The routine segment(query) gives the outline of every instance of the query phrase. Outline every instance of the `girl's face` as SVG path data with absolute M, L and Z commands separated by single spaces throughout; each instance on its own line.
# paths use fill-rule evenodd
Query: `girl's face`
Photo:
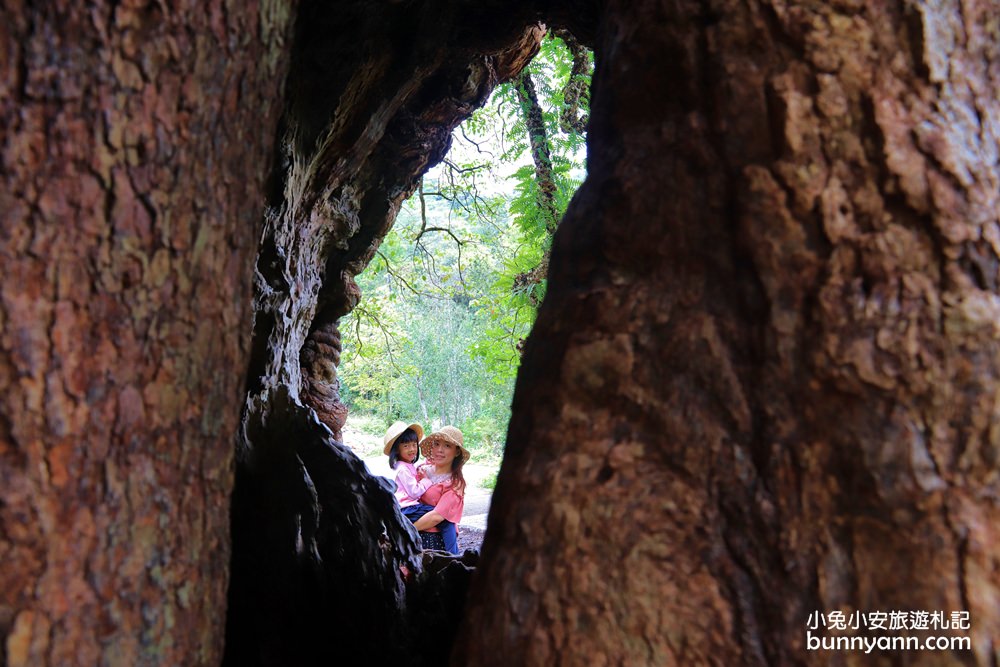
M 458 451 L 455 445 L 440 439 L 434 439 L 431 445 L 429 456 L 430 460 L 437 466 L 443 468 L 450 468 L 456 456 Z
M 409 442 L 405 443 L 401 443 L 398 448 L 400 457 L 400 459 L 408 463 L 412 463 L 416 459 L 418 448 L 417 442 Z

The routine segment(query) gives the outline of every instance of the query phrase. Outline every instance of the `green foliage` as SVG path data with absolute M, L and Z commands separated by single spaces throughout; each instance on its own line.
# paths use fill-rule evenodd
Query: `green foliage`
M 502 252 L 504 236 L 496 234 L 493 246 L 468 241 L 459 260 L 458 246 L 449 236 L 440 234 L 424 235 L 421 251 L 413 248 L 412 239 L 419 230 L 419 220 L 409 203 L 400 216 L 396 228 L 366 272 L 357 278 L 365 299 L 342 324 L 344 347 L 342 358 L 342 394 L 353 413 L 371 414 L 386 424 L 396 419 L 417 419 L 426 424 L 457 424 L 466 435 L 470 449 L 480 449 L 485 455 L 497 457 L 502 448 L 518 359 L 504 340 L 496 340 L 497 328 L 492 317 L 481 307 L 503 266 L 496 254 Z M 475 233 L 457 217 L 452 230 L 469 237 Z M 491 370 L 504 355 L 503 373 Z
M 496 484 L 498 475 L 498 471 L 494 471 L 483 478 L 480 484 L 482 488 L 491 490 L 495 489 Z
M 382 421 L 371 415 L 361 414 L 351 416 L 351 426 L 355 429 L 368 435 L 377 436 L 380 440 L 384 434 L 386 426 Z M 379 453 L 381 453 L 381 443 L 379 443 Z
M 516 279 L 538 266 L 552 240 L 538 206 L 538 186 L 521 107 L 512 84 L 502 84 L 485 107 L 476 111 L 455 134 L 452 149 L 445 161 L 426 175 L 418 192 L 405 203 L 394 226 L 365 272 L 356 278 L 364 296 L 361 303 L 341 324 L 344 346 L 341 369 L 342 395 L 352 412 L 352 424 L 363 413 L 382 429 L 394 419 L 416 419 L 428 426 L 450 423 L 460 426 L 477 458 L 498 459 L 503 450 L 512 392 L 520 358 L 519 345 L 529 333 L 546 284 L 526 284 Z M 559 120 L 564 88 L 572 72 L 572 56 L 562 40 L 548 36 L 530 67 L 541 105 L 552 160 L 558 212 L 561 217 L 585 172 L 585 136 L 561 130 Z

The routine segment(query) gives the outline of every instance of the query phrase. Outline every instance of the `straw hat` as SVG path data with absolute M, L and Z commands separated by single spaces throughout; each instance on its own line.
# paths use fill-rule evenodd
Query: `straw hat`
M 384 454 L 388 455 L 394 443 L 399 436 L 408 429 L 412 429 L 417 435 L 418 441 L 423 438 L 424 434 L 422 426 L 416 423 L 408 424 L 402 421 L 396 421 L 388 428 L 383 439 L 384 447 Z
M 441 427 L 441 429 L 430 434 L 420 442 L 420 446 L 425 458 L 429 459 L 430 444 L 436 439 L 439 439 L 451 443 L 457 448 L 464 464 L 471 456 L 470 452 L 464 448 L 464 438 L 462 433 L 458 428 L 449 425 Z

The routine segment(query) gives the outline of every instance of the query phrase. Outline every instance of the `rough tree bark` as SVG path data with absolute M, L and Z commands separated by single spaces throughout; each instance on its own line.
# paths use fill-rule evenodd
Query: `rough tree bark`
M 871 655 L 805 651 L 805 625 L 810 611 L 970 610 L 972 651 L 885 653 L 884 664 L 996 664 L 1000 650 L 1000 508 L 998 504 L 1000 349 L 998 182 L 1000 55 L 996 31 L 997 3 L 660 1 L 610 1 L 597 37 L 588 176 L 556 235 L 548 292 L 524 355 L 507 446 L 468 616 L 453 665 L 870 664 Z
M 172 6 L 94 3 L 82 7 L 5 5 L 0 29 L 3 132 L 2 254 L 10 279 L 0 290 L 0 480 L 0 557 L 0 650 L 5 664 L 217 664 L 221 654 L 229 553 L 229 496 L 233 493 L 233 567 L 225 660 L 242 665 L 350 661 L 368 646 L 384 650 L 375 663 L 403 654 L 413 631 L 459 609 L 469 570 L 462 562 L 420 569 L 414 537 L 384 487 L 332 439 L 344 417 L 336 391 L 337 317 L 358 298 L 351 277 L 365 265 L 421 171 L 445 153 L 451 128 L 486 98 L 493 85 L 520 70 L 535 50 L 540 30 L 501 3 L 337 3 L 306 2 L 293 29 L 294 4 Z M 412 657 L 440 664 L 451 645 L 446 633 Z M 407 605 L 439 609 L 410 622 Z M 408 565 L 414 581 L 404 592 L 399 565 Z M 237 432 L 237 483 L 233 491 L 233 439 Z M 253 277 L 253 338 L 247 338 Z
M 229 548 L 228 506 L 232 485 L 233 435 L 238 424 L 248 350 L 252 264 L 260 227 L 260 196 L 281 100 L 289 16 L 286 3 L 265 1 L 231 14 L 224 2 L 136 3 L 13 3 L 0 10 L 0 158 L 3 167 L 0 200 L 0 454 L 0 663 L 11 666 L 217 664 L 221 656 Z

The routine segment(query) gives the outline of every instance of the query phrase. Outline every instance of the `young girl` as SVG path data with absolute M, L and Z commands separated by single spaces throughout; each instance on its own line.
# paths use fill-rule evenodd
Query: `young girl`
M 415 522 L 429 512 L 435 509 L 434 506 L 420 503 L 420 497 L 435 483 L 430 478 L 418 474 L 415 464 L 419 457 L 419 442 L 423 435 L 423 428 L 417 423 L 408 425 L 404 422 L 399 421 L 392 424 L 386 432 L 384 438 L 384 453 L 388 455 L 390 468 L 395 471 L 396 489 L 395 496 L 403 513 L 411 522 Z M 443 521 L 437 526 L 446 544 L 457 544 L 457 537 L 455 523 L 448 521 Z

